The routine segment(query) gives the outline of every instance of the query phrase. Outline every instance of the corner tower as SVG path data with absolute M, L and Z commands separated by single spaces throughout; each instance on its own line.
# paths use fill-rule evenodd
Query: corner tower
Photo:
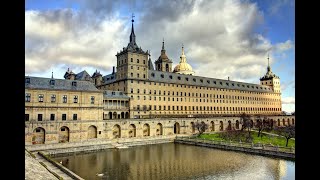
M 133 26 L 134 18 L 133 20 L 134 15 L 132 15 L 132 24 L 131 33 L 129 38 L 129 42 L 127 46 L 128 47 L 123 47 L 122 51 L 116 53 L 117 61 L 117 67 L 116 78 L 117 80 L 128 79 L 147 79 L 148 73 L 148 58 L 149 54 L 148 51 L 144 51 L 137 45 L 136 40 L 136 36 L 134 30 L 134 24 Z
M 266 85 L 272 87 L 273 91 L 276 93 L 281 93 L 280 82 L 280 78 L 274 74 L 271 70 L 271 68 L 269 64 L 269 54 L 268 57 L 268 61 L 267 72 L 264 76 L 260 78 L 260 84 L 262 85 Z
M 161 54 L 158 59 L 158 60 L 155 61 L 156 70 L 159 71 L 172 72 L 172 60 L 171 60 L 167 57 L 165 48 L 164 47 L 164 41 L 163 39 L 162 46 Z

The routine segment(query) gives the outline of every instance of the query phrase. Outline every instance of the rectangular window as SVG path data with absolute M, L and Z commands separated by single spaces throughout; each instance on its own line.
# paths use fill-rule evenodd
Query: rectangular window
M 73 114 L 73 120 L 77 120 L 77 114 Z
M 66 120 L 66 114 L 62 114 L 62 120 Z
M 154 110 L 156 110 L 156 105 L 154 105 Z
M 91 96 L 91 104 L 94 104 L 95 98 L 94 96 Z
M 38 121 L 42 121 L 42 114 L 38 114 Z
M 30 93 L 26 93 L 25 96 L 25 102 L 30 102 L 31 96 L 31 94 Z
M 78 103 L 78 96 L 76 94 L 74 97 L 74 103 Z
M 67 103 L 67 95 L 63 95 L 63 103 Z
M 133 88 L 131 88 L 131 93 L 133 93 Z
M 44 96 L 43 94 L 39 94 L 38 98 L 39 97 L 38 101 L 39 99 L 39 102 L 43 102 Z
M 52 121 L 55 120 L 55 114 L 51 114 L 50 117 L 51 122 Z
M 55 102 L 56 100 L 56 95 L 52 94 L 54 95 L 51 95 L 51 102 Z
M 25 121 L 29 121 L 29 114 L 25 114 Z

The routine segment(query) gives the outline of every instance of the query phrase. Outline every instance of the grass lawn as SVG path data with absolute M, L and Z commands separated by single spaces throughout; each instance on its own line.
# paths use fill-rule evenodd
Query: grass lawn
M 261 137 L 257 137 L 258 133 L 259 132 L 256 132 L 252 131 L 251 134 L 254 143 L 258 143 L 259 142 L 263 144 L 269 144 L 271 143 L 272 145 L 285 146 L 286 144 L 286 138 L 277 136 L 270 136 L 272 135 L 263 134 L 262 139 Z M 199 138 L 203 139 L 214 140 L 223 140 L 230 141 L 228 140 L 239 142 L 240 138 L 242 142 L 245 142 L 246 137 L 248 133 L 249 132 L 245 131 L 240 133 L 235 137 L 227 137 L 222 134 L 225 133 L 226 135 L 226 132 L 217 133 L 211 134 L 202 134 Z M 288 147 L 295 147 L 295 140 L 291 139 L 290 139 L 288 143 Z

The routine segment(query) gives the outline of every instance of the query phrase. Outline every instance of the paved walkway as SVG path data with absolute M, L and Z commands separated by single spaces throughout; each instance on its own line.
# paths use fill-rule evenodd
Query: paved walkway
M 54 172 L 65 180 L 73 180 L 70 176 L 65 173 L 51 163 L 49 162 L 41 156 L 36 152 L 34 153 L 32 153 L 36 156 L 36 160 L 40 162 L 42 162 L 46 165 L 48 169 Z

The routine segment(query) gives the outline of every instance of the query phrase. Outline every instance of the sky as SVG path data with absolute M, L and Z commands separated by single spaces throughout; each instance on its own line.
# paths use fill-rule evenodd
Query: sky
M 183 43 L 187 62 L 191 65 L 196 76 L 201 76 L 229 80 L 259 84 L 260 77 L 264 76 L 267 70 L 268 55 L 272 72 L 280 77 L 282 105 L 282 110 L 290 113 L 295 111 L 295 0 L 183 0 L 124 0 L 120 1 L 106 0 L 26 0 L 25 5 L 25 76 L 51 77 L 53 71 L 54 78 L 62 79 L 68 68 L 76 73 L 86 70 L 91 76 L 97 69 L 103 75 L 111 74 L 113 66 L 116 66 L 116 53 L 128 45 L 131 28 L 132 12 L 134 16 L 134 27 L 137 44 L 144 50 L 150 50 L 153 63 L 160 55 L 163 38 L 165 45 L 166 53 L 173 62 L 173 68 L 179 63 Z

